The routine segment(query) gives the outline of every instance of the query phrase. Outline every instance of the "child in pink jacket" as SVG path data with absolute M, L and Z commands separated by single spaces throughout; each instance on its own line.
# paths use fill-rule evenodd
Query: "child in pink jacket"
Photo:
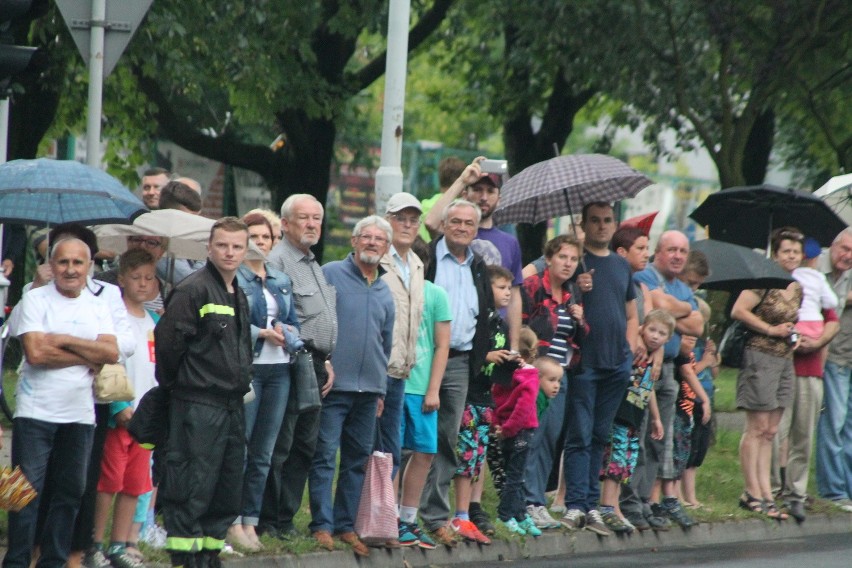
M 538 425 L 537 401 L 540 389 L 547 388 L 546 395 L 553 396 L 545 385 L 551 383 L 549 375 L 557 375 L 556 384 L 562 375 L 562 369 L 555 360 L 548 357 L 536 359 L 538 341 L 534 332 L 525 326 L 519 335 L 519 352 L 524 364 L 514 372 L 510 385 L 493 384 L 492 391 L 495 407 L 494 415 L 495 435 L 500 439 L 505 472 L 505 480 L 502 488 L 498 510 L 499 519 L 511 532 L 521 535 L 540 536 L 541 532 L 527 513 L 523 491 L 524 475 L 530 442 Z M 554 362 L 547 365 L 549 359 Z M 535 359 L 536 365 L 531 364 Z

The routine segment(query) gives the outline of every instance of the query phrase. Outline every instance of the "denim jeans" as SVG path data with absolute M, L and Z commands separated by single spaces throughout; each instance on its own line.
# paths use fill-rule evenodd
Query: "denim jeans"
M 290 364 L 261 364 L 253 366 L 253 377 L 252 384 L 256 395 L 253 401 L 245 405 L 247 451 L 242 494 L 241 524 L 257 526 L 260 514 L 263 494 L 270 468 L 273 450 L 286 411 L 290 388 Z
M 849 385 L 852 381 L 852 368 L 844 367 L 828 361 L 825 366 L 823 382 L 824 391 L 822 411 L 818 422 L 816 442 L 816 476 L 818 491 L 821 497 L 832 500 L 848 499 L 852 497 L 852 390 Z
M 320 424 L 317 444 L 309 474 L 309 491 L 312 520 L 309 526 L 312 533 L 321 530 L 337 533 L 353 531 L 363 485 L 366 461 L 373 448 L 376 424 L 376 414 L 379 395 L 374 393 L 342 392 L 333 390 L 325 397 L 320 414 Z M 339 469 L 336 492 L 332 503 L 332 490 L 338 448 L 340 452 Z
M 8 513 L 8 550 L 3 560 L 3 568 L 28 568 L 30 564 L 41 494 L 45 489 L 46 476 L 50 485 L 48 490 L 50 502 L 46 507 L 46 514 L 40 542 L 41 556 L 37 566 L 44 568 L 64 568 L 69 552 L 75 520 L 85 487 L 88 463 L 91 450 L 94 426 L 75 423 L 61 424 L 26 418 L 15 418 L 13 422 L 12 439 L 12 466 L 18 465 L 38 493 L 35 499 L 18 513 Z
M 564 472 L 566 484 L 565 508 L 586 511 L 597 508 L 600 491 L 599 477 L 604 447 L 608 441 L 615 414 L 625 394 L 631 371 L 632 355 L 618 369 L 585 369 L 570 382 L 568 390 L 568 401 L 566 410 L 567 422 L 564 456 Z
M 532 438 L 535 431 L 534 429 L 520 430 L 514 438 L 503 440 L 502 446 L 505 463 L 505 482 L 502 490 L 498 507 L 498 516 L 504 522 L 514 518 L 519 521 L 523 520 L 526 513 L 524 494 L 524 476 Z
M 546 497 L 547 485 L 554 462 L 560 458 L 564 441 L 565 419 L 565 408 L 567 396 L 568 381 L 566 373 L 561 382 L 559 391 L 539 418 L 539 427 L 535 429 L 532 438 L 524 476 L 524 496 L 527 504 L 546 505 Z
M 399 468 L 401 449 L 401 422 L 403 410 L 405 390 L 405 380 L 388 376 L 387 381 L 387 388 L 384 400 L 383 412 L 378 422 L 377 440 L 375 449 L 392 455 L 393 460 L 392 479 L 396 474 Z

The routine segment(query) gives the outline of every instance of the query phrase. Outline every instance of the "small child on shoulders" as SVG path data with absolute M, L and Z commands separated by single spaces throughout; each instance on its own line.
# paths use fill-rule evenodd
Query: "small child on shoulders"
M 632 533 L 632 527 L 626 523 L 618 507 L 620 486 L 629 482 L 637 462 L 639 450 L 639 430 L 647 412 L 650 412 L 651 437 L 658 440 L 663 438 L 663 427 L 656 401 L 652 364 L 655 354 L 661 351 L 675 330 L 675 320 L 671 314 L 661 309 L 655 309 L 647 314 L 640 332 L 647 350 L 647 356 L 641 363 L 634 365 L 631 381 L 628 385 L 625 396 L 618 409 L 613 423 L 610 441 L 605 450 L 600 478 L 602 482 L 600 508 L 602 519 L 609 529 L 616 533 Z
M 803 293 L 801 305 L 798 312 L 798 321 L 795 326 L 796 330 L 800 334 L 817 340 L 822 335 L 824 328 L 824 321 L 823 310 L 837 309 L 838 299 L 833 288 L 827 280 L 825 275 L 817 269 L 818 260 L 821 253 L 821 247 L 815 239 L 807 237 L 803 246 L 803 260 L 801 266 L 793 270 L 792 277 L 801 284 Z M 827 346 L 821 350 L 822 365 L 824 366 L 827 355 Z
M 494 434 L 501 442 L 504 476 L 498 509 L 498 520 L 511 532 L 520 535 L 540 536 L 541 532 L 527 512 L 524 496 L 524 475 L 530 442 L 538 425 L 538 415 L 546 408 L 548 401 L 558 393 L 563 369 L 557 360 L 548 356 L 536 358 L 538 339 L 528 327 L 523 327 L 519 337 L 519 354 L 524 363 L 513 374 L 511 384 L 507 385 L 495 383 L 492 389 L 495 407 L 495 423 Z

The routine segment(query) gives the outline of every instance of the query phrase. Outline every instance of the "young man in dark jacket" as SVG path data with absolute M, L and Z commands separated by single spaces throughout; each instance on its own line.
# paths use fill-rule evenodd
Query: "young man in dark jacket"
M 248 246 L 248 228 L 239 218 L 227 217 L 217 221 L 211 229 L 206 267 L 183 280 L 168 297 L 165 312 L 155 330 L 157 382 L 170 394 L 169 438 L 161 497 L 168 536 L 166 544 L 173 566 L 200 567 L 217 567 L 227 530 L 239 513 L 245 440 L 244 435 L 243 395 L 249 390 L 252 352 L 247 300 L 236 283 L 236 272 L 243 260 Z

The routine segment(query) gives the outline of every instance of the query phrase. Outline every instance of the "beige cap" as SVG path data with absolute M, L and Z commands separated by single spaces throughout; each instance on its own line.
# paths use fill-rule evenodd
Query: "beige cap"
M 395 213 L 407 208 L 412 208 L 416 209 L 422 213 L 422 209 L 419 200 L 411 194 L 406 192 L 400 192 L 391 196 L 387 203 L 386 209 L 386 213 Z

